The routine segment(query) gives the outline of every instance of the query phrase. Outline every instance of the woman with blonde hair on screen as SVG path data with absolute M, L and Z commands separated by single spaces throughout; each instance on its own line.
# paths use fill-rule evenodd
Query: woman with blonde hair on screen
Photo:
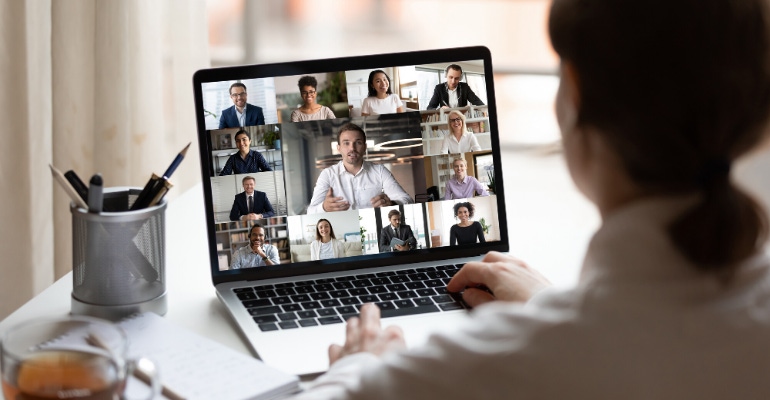
M 466 118 L 464 114 L 457 110 L 453 110 L 447 115 L 447 120 L 449 127 L 449 131 L 442 143 L 440 154 L 444 154 L 448 153 L 453 154 L 476 151 L 480 151 L 481 147 L 474 133 L 468 131 L 466 124 Z

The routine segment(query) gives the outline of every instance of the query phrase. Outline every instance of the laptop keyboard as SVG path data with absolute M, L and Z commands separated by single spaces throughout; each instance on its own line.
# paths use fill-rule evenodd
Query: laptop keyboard
M 435 267 L 430 267 L 328 278 L 277 284 L 262 285 L 234 289 L 234 291 L 262 331 L 272 331 L 341 323 L 352 316 L 358 316 L 360 307 L 366 303 L 374 303 L 380 308 L 382 318 L 465 309 L 469 308 L 461 299 L 461 295 L 447 292 L 445 286 L 461 266 L 452 264 Z

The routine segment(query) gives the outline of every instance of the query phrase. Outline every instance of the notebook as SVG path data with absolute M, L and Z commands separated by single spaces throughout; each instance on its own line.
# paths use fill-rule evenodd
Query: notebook
M 410 347 L 424 342 L 432 332 L 455 329 L 468 312 L 458 295 L 445 292 L 446 283 L 467 261 L 478 260 L 489 251 L 508 251 L 508 238 L 491 57 L 486 47 L 468 47 L 198 70 L 193 79 L 212 282 L 217 293 L 255 354 L 269 365 L 289 373 L 301 375 L 322 372 L 328 368 L 327 346 L 345 341 L 345 320 L 356 314 L 363 303 L 373 302 L 381 308 L 384 325 L 399 324 Z M 391 247 L 392 224 L 396 223 L 409 246 Z M 248 206 L 247 194 L 254 198 Z

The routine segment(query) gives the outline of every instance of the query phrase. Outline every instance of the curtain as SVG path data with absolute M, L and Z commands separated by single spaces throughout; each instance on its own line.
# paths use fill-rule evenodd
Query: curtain
M 4 317 L 72 269 L 72 232 L 68 197 L 52 178 L 48 163 L 63 171 L 74 170 L 86 182 L 96 172 L 102 173 L 106 186 L 143 186 L 153 172 L 162 173 L 177 153 L 189 142 L 193 143 L 184 162 L 171 179 L 174 185 L 168 196 L 169 201 L 199 180 L 199 165 L 191 78 L 194 71 L 209 66 L 205 1 L 165 0 L 82 0 L 78 1 L 0 0 L 0 74 L 3 89 L 0 93 L 0 109 L 5 116 L 3 123 L 3 145 L 0 149 L 0 188 L 4 197 L 0 211 L 2 234 L 0 242 L 0 319 Z

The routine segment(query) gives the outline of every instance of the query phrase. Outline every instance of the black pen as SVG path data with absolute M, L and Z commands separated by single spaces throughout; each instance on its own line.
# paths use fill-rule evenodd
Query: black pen
M 80 208 L 87 209 L 88 207 L 85 200 L 80 197 L 80 196 L 60 171 L 53 166 L 54 165 L 49 164 L 53 176 L 70 198 L 75 205 Z
M 150 179 L 142 190 L 133 204 L 130 208 L 131 211 L 148 207 L 164 188 L 163 180 L 167 181 L 177 168 L 185 156 L 191 144 L 191 141 L 174 159 L 162 177 L 160 177 L 153 173 Z
M 100 174 L 94 174 L 89 183 L 90 184 L 88 192 L 88 206 L 89 212 L 94 213 L 99 213 L 102 211 L 103 203 L 103 182 L 102 178 Z
M 73 170 L 69 170 L 63 175 L 84 201 L 88 202 L 88 188 L 85 184 Z

